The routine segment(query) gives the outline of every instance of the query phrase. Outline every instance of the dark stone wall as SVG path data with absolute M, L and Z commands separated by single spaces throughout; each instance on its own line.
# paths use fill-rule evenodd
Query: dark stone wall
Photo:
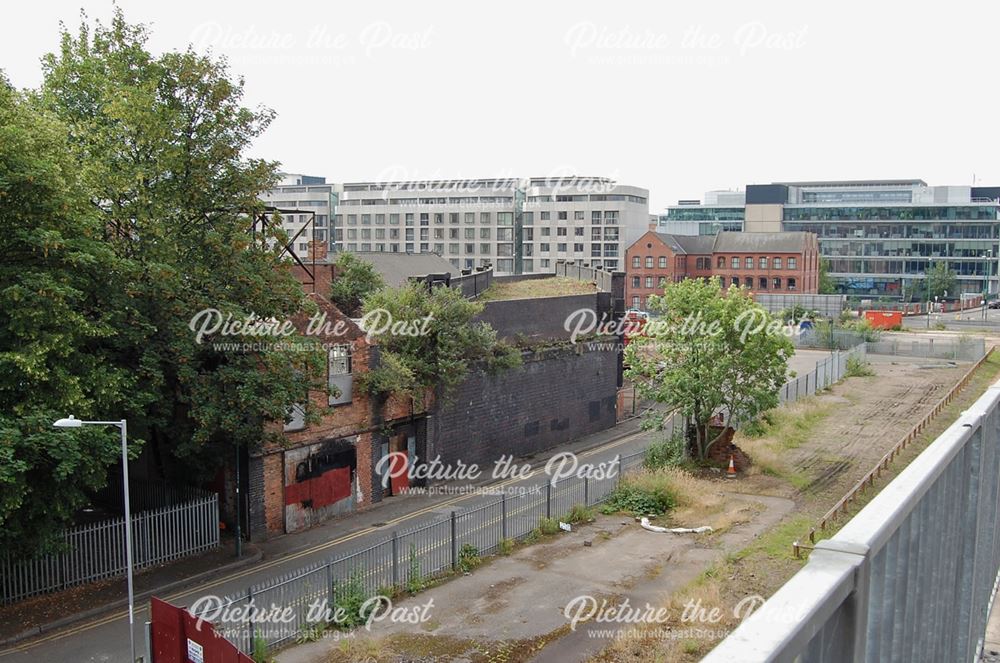
M 481 372 L 474 373 L 460 386 L 449 402 L 441 407 L 430 423 L 427 461 L 440 453 L 441 463 L 477 463 L 485 474 L 492 471 L 494 461 L 506 454 L 519 458 L 539 452 L 615 425 L 619 359 L 616 350 L 588 349 L 585 342 L 575 346 L 551 349 L 541 353 L 526 354 L 523 366 L 494 376 Z
M 599 305 L 600 292 L 590 294 L 494 301 L 487 302 L 483 311 L 476 319 L 487 322 L 497 331 L 500 338 L 510 339 L 520 335 L 530 339 L 561 339 L 568 338 L 570 334 L 565 329 L 565 320 L 577 309 L 587 309 L 596 310 L 598 317 L 607 312 Z M 608 299 L 603 297 L 604 305 L 608 306 Z

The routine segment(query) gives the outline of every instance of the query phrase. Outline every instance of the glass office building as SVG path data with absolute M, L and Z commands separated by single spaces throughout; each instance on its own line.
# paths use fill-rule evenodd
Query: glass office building
M 818 235 L 821 254 L 829 262 L 829 271 L 839 292 L 851 295 L 905 297 L 915 294 L 931 265 L 944 262 L 957 276 L 957 293 L 997 293 L 1000 231 L 1000 187 L 930 186 L 921 180 L 874 180 L 868 181 L 787 182 L 748 186 L 744 196 L 742 230 L 747 231 L 808 231 Z M 720 221 L 718 205 L 687 205 L 672 207 L 662 219 L 661 226 L 694 217 L 701 228 Z

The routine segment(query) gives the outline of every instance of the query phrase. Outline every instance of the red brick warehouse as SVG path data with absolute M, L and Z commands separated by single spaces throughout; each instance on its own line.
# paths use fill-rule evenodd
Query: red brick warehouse
M 634 309 L 645 309 L 650 295 L 661 295 L 663 282 L 678 282 L 688 278 L 718 276 L 724 288 L 731 285 L 746 287 L 754 292 L 817 294 L 819 277 L 819 259 L 818 242 L 815 234 L 806 232 L 753 233 L 745 232 L 720 232 L 716 235 L 688 236 L 648 231 L 626 250 L 626 305 Z

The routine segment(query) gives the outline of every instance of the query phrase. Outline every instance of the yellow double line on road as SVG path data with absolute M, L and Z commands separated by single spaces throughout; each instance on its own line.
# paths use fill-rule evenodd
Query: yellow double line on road
M 159 597 L 169 602 L 195 594 L 201 594 L 206 590 L 288 562 L 345 543 L 363 536 L 371 534 L 372 530 L 367 528 L 258 565 L 254 565 L 235 573 L 192 589 L 183 590 L 165 597 Z M 128 611 L 121 611 L 26 642 L 0 651 L 0 657 L 29 650 L 43 644 L 75 635 L 127 617 Z M 476 496 L 475 494 L 466 494 L 407 514 L 386 522 L 380 528 L 404 522 L 433 511 L 453 505 Z M 602 446 L 576 455 L 581 459 L 616 448 L 646 433 L 639 431 Z M 543 472 L 543 467 L 534 470 L 525 477 L 518 477 L 484 487 L 495 489 L 500 488 L 532 478 Z M 147 610 L 146 606 L 136 607 L 135 614 L 139 615 Z

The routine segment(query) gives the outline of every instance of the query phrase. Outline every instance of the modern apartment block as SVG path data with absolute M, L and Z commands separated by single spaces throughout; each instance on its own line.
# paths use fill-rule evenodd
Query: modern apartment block
M 298 174 L 282 174 L 279 184 L 262 194 L 261 198 L 268 206 L 282 210 L 282 225 L 292 241 L 292 249 L 302 260 L 309 256 L 310 242 L 314 242 L 318 259 L 325 259 L 331 250 L 330 233 L 330 223 L 331 213 L 335 206 L 336 196 L 333 185 L 326 183 L 325 178 Z
M 857 295 L 911 296 L 934 263 L 942 262 L 957 274 L 959 293 L 997 293 L 1000 228 L 1000 187 L 958 186 L 931 186 L 920 180 L 884 180 L 785 182 L 747 186 L 745 192 L 710 192 L 704 201 L 680 201 L 659 218 L 658 231 L 713 234 L 719 230 L 743 230 L 749 232 L 807 231 L 817 234 L 822 256 L 830 262 L 830 273 L 839 292 Z
M 436 253 L 461 270 L 492 264 L 497 274 L 551 273 L 557 259 L 579 260 L 613 270 L 621 269 L 625 248 L 649 228 L 648 190 L 619 184 L 607 178 L 562 177 L 557 178 L 499 179 L 326 184 L 293 181 L 268 192 L 264 199 L 277 208 L 289 209 L 297 203 L 317 212 L 317 232 L 328 227 L 319 221 L 329 219 L 333 222 L 317 240 L 330 238 L 329 251 L 408 253 Z M 286 221 L 286 228 L 292 233 L 301 220 Z M 307 241 L 303 239 L 301 251 L 307 251 Z
M 816 236 L 807 232 L 762 232 L 756 233 L 720 232 L 715 235 L 677 235 L 650 231 L 642 236 L 627 249 L 626 302 L 631 308 L 645 310 L 650 295 L 662 295 L 664 283 L 677 282 L 689 278 L 719 276 L 723 287 L 744 287 L 755 293 L 782 294 L 814 294 L 818 291 L 819 251 Z

